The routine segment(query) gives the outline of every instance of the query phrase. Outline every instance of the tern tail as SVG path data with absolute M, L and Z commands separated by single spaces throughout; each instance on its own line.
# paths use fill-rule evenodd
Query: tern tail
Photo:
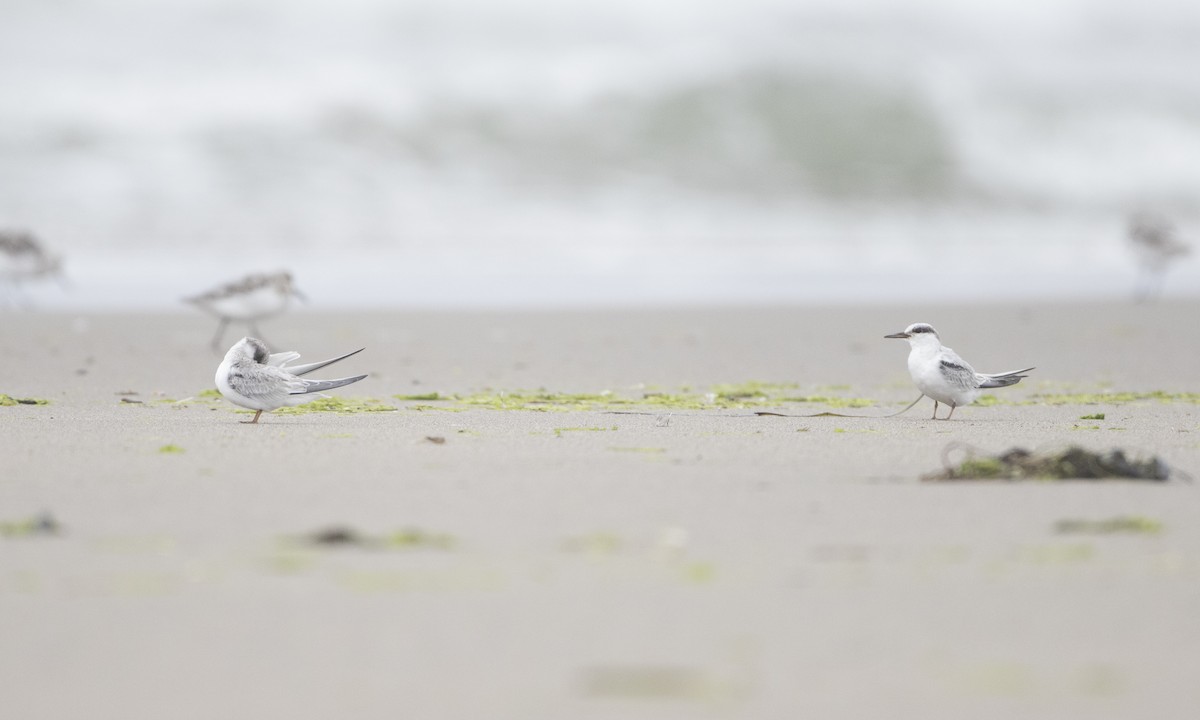
M 1035 369 L 1034 366 L 1026 369 L 990 374 L 979 374 L 980 382 L 979 388 L 992 388 L 1009 386 L 1017 383 L 1027 376 L 1023 374 Z
M 318 380 L 304 380 L 305 389 L 297 392 L 292 392 L 293 395 L 320 392 L 344 386 L 361 380 L 367 377 L 367 374 L 353 377 L 330 380 L 316 381 Z

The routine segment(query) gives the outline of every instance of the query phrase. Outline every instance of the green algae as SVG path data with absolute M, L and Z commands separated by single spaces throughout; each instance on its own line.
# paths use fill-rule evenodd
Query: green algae
M 1163 525 L 1160 521 L 1142 516 L 1120 516 L 1099 520 L 1065 519 L 1055 522 L 1054 531 L 1061 534 L 1132 534 L 1157 535 L 1162 531 Z
M 1006 474 L 1006 467 L 999 459 L 991 457 L 979 457 L 977 458 L 969 458 L 963 461 L 956 470 L 956 474 L 961 477 L 980 479 L 1000 478 Z
M 402 394 L 394 395 L 393 399 L 404 401 L 437 401 L 443 399 L 439 392 L 432 392 L 431 393 L 415 394 L 406 395 Z
M 633 665 L 617 665 L 587 668 L 581 680 L 582 691 L 586 697 L 627 701 L 694 701 L 731 694 L 729 684 L 713 677 L 702 669 L 682 666 Z
M 0 406 L 35 405 L 48 405 L 50 401 L 42 398 L 17 398 L 4 394 L 0 394 Z
M 595 532 L 584 535 L 568 537 L 561 546 L 565 552 L 576 552 L 594 556 L 617 555 L 623 548 L 623 543 L 620 537 L 616 534 L 604 532 Z
M 1128 403 L 1154 401 L 1162 403 L 1179 403 L 1200 404 L 1200 393 L 1189 392 L 1171 393 L 1163 391 L 1151 391 L 1147 392 L 1120 392 L 1037 394 L 1025 402 L 1027 404 L 1072 405 L 1123 404 Z
M 316 552 L 281 545 L 278 549 L 269 554 L 265 559 L 266 568 L 273 572 L 284 575 L 295 575 L 313 568 L 318 558 Z
M 161 454 L 181 454 L 185 452 L 185 449 L 175 444 L 167 444 L 158 448 L 158 452 Z
M 479 408 L 506 411 L 512 410 L 542 412 L 617 412 L 626 411 L 741 409 L 776 406 L 800 403 L 821 404 L 837 408 L 858 408 L 876 405 L 875 401 L 865 398 L 826 395 L 800 396 L 789 395 L 798 387 L 795 383 L 750 381 L 741 383 L 712 385 L 709 392 L 701 393 L 685 388 L 678 392 L 646 391 L 635 397 L 623 396 L 607 390 L 594 393 L 566 393 L 543 390 L 486 391 L 458 394 L 429 393 L 422 395 L 393 396 L 403 400 L 447 403 L 443 405 L 423 404 L 407 408 L 420 411 L 437 409 L 448 410 Z
M 1098 405 L 1105 404 L 1118 405 L 1139 402 L 1179 403 L 1200 404 L 1200 393 L 1188 392 L 1172 393 L 1160 390 L 1141 392 L 1123 391 L 1038 393 L 1021 400 L 1008 400 L 992 394 L 984 394 L 973 403 L 977 406 L 1014 405 Z M 1093 419 L 1086 416 L 1080 419 Z
M 562 437 L 563 433 L 578 432 L 601 432 L 618 431 L 618 426 L 614 425 L 610 427 L 589 426 L 587 427 L 566 427 L 554 428 L 553 431 L 556 437 Z
M 274 412 L 281 415 L 292 414 L 300 414 L 316 412 L 332 412 L 342 414 L 349 414 L 373 412 L 388 412 L 397 411 L 396 407 L 374 398 L 348 398 L 337 396 L 320 398 L 302 405 L 280 408 Z
M 829 407 L 838 408 L 860 408 L 869 407 L 875 405 L 875 401 L 865 398 L 849 397 L 817 396 L 783 397 L 779 399 L 780 402 L 789 403 L 807 403 L 824 405 Z
M 425 404 L 407 406 L 405 409 L 418 412 L 434 411 L 445 412 L 466 412 L 469 408 L 457 407 L 437 406 Z
M 1096 552 L 1094 546 L 1089 543 L 1071 543 L 1067 544 L 1049 544 L 1022 546 L 1015 549 L 1012 558 L 1015 562 L 1034 565 L 1051 566 L 1071 565 L 1089 562 L 1095 558 Z
M 798 385 L 794 383 L 784 383 L 753 381 L 748 381 L 743 383 L 731 384 L 719 384 L 712 386 L 711 391 L 718 399 L 727 401 L 764 400 L 777 396 L 782 392 L 796 389 Z
M 711 563 L 707 562 L 693 562 L 684 566 L 681 570 L 682 579 L 686 582 L 694 584 L 706 584 L 711 582 L 715 579 L 716 573 L 715 566 Z
M 650 454 L 659 454 L 668 452 L 666 448 L 658 447 L 630 447 L 612 446 L 607 448 L 609 451 L 618 452 Z
M 383 536 L 383 543 L 387 548 L 406 549 L 412 549 L 425 548 L 441 550 L 453 550 L 458 544 L 457 538 L 447 533 L 430 532 L 415 528 L 406 528 Z
M 1083 415 L 1078 419 L 1083 420 L 1105 420 L 1105 413 L 1096 413 L 1094 414 Z
M 201 391 L 192 396 L 178 400 L 164 399 L 155 400 L 154 403 L 171 405 L 177 407 L 185 407 L 194 404 L 206 405 L 211 407 L 221 404 L 224 399 L 218 390 L 210 388 Z
M 544 391 L 516 391 L 512 392 L 498 391 L 452 396 L 453 401 L 464 406 L 498 410 L 518 410 L 548 412 L 562 412 L 604 410 L 612 407 L 629 405 L 633 402 L 615 397 L 610 393 L 552 393 Z
M 507 577 L 498 569 L 485 566 L 456 566 L 445 568 L 363 569 L 356 570 L 343 569 L 335 575 L 337 585 L 353 593 L 367 595 L 405 593 L 470 593 L 493 592 L 501 589 L 507 585 Z

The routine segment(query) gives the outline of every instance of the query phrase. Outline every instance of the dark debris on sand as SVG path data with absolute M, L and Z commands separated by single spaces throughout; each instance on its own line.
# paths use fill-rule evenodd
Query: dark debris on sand
M 948 447 L 944 454 L 944 470 L 921 477 L 925 481 L 998 480 L 1004 481 L 1027 480 L 1125 480 L 1163 482 L 1172 477 L 1172 468 L 1158 456 L 1138 457 L 1129 455 L 1120 448 L 1098 452 L 1075 446 L 1053 451 L 1031 451 L 1017 446 L 997 455 L 984 454 L 972 447 L 956 443 Z M 959 463 L 949 462 L 949 456 L 956 450 L 966 451 L 966 457 Z

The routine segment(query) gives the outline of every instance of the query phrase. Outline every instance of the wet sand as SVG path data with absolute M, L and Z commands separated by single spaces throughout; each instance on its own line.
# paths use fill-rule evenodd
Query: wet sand
M 272 415 L 253 427 L 230 405 L 201 397 L 220 358 L 205 347 L 214 323 L 199 315 L 106 316 L 8 315 L 0 317 L 0 394 L 50 400 L 48 405 L 0 407 L 0 677 L 6 716 L 30 718 L 395 717 L 488 718 L 890 717 L 1061 718 L 1188 717 L 1200 700 L 1192 672 L 1200 658 L 1200 490 L 1191 483 L 926 483 L 919 477 L 940 468 L 947 445 L 1126 448 L 1156 455 L 1200 478 L 1200 405 L 1174 394 L 1200 392 L 1200 305 L 1030 305 L 1001 307 L 712 309 L 543 313 L 433 313 L 297 314 L 262 324 L 269 341 L 314 360 L 368 347 L 318 376 L 372 375 L 336 395 L 395 405 L 391 412 Z M 995 391 L 1000 404 L 960 408 L 951 422 L 931 421 L 929 401 L 895 418 L 760 418 L 749 408 L 627 407 L 628 412 L 499 410 L 395 397 L 537 390 L 631 397 L 682 392 L 702 398 L 722 384 L 776 383 L 790 396 L 867 399 L 867 408 L 786 403 L 784 411 L 885 415 L 913 400 L 904 344 L 881 337 L 917 320 L 933 322 L 947 342 L 983 372 L 1038 366 L 1020 385 Z M 326 528 L 351 528 L 363 542 L 318 546 L 304 536 Z M 20 522 L 44 512 L 62 526 L 58 534 L 31 533 Z M 1102 400 L 1091 394 L 1157 392 L 1169 399 Z

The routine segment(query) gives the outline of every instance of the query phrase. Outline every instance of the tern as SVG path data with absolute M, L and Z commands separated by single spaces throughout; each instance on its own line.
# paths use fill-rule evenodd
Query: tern
M 257 424 L 262 413 L 272 411 L 281 407 L 301 405 L 323 396 L 322 391 L 344 386 L 365 379 L 366 375 L 330 380 L 305 380 L 301 376 L 359 353 L 363 348 L 332 359 L 303 365 L 287 366 L 300 357 L 299 353 L 290 351 L 272 354 L 260 339 L 245 337 L 230 348 L 216 371 L 215 380 L 218 389 L 225 398 L 236 405 L 256 411 L 254 418 L 244 423 Z
M 928 323 L 913 323 L 902 332 L 886 335 L 885 339 L 907 339 L 911 349 L 908 359 L 908 368 L 913 381 L 922 393 L 934 400 L 933 419 L 937 419 L 938 403 L 943 403 L 952 407 L 945 419 L 949 420 L 957 406 L 969 404 L 978 398 L 982 389 L 1003 387 L 1015 384 L 1026 376 L 1022 374 L 1031 371 L 1034 367 L 1014 371 L 992 374 L 978 373 L 952 349 L 941 344 L 937 331 Z

